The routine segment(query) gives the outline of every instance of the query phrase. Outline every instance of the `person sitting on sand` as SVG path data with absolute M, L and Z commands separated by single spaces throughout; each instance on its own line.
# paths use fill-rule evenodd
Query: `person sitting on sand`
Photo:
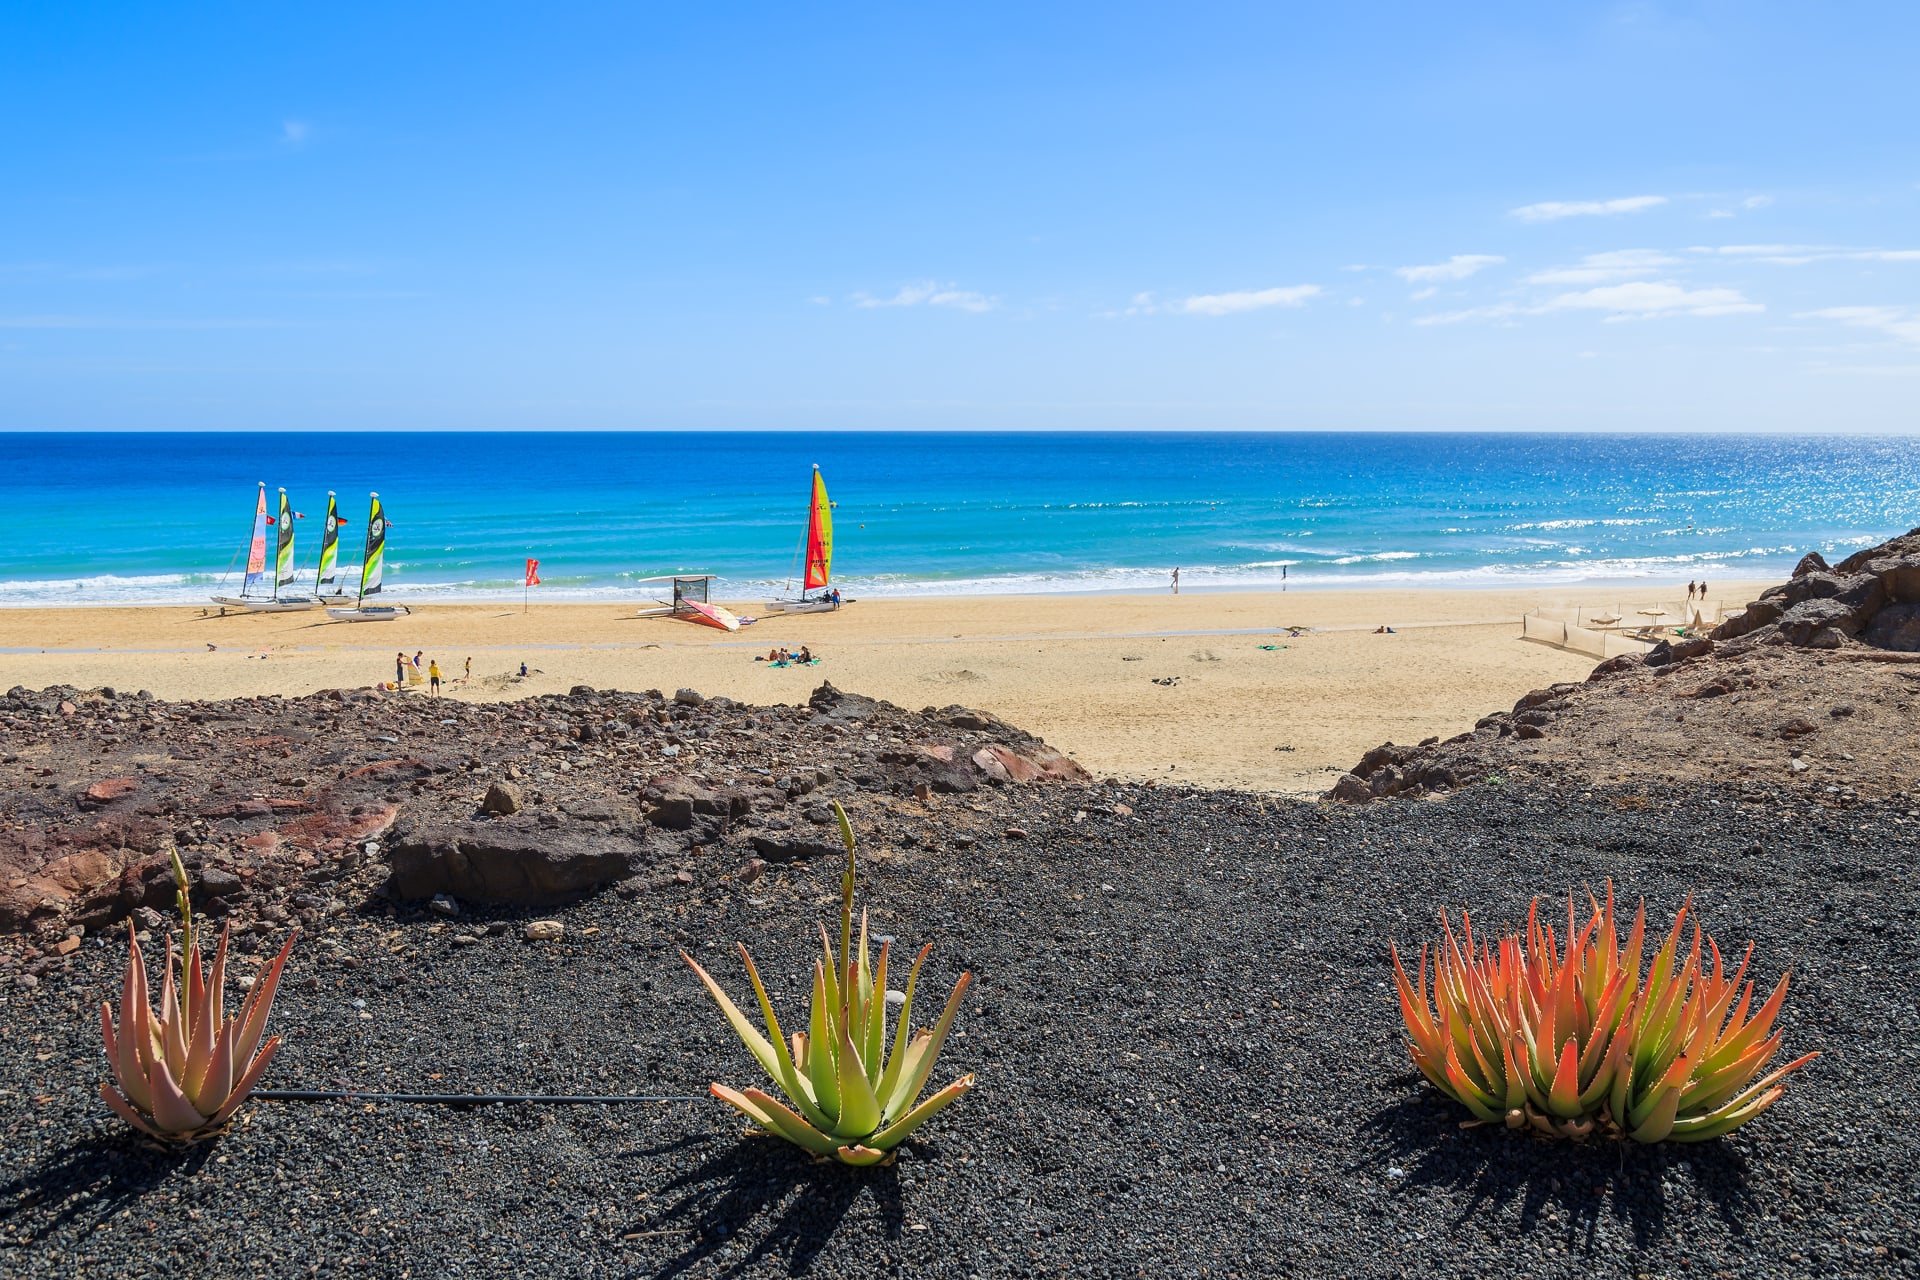
M 809 648 L 803 645 L 797 659 L 801 665 L 810 665 L 814 660 Z

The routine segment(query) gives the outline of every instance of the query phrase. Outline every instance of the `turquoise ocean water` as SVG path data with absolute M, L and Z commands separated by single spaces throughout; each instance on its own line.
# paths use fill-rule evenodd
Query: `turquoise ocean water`
M 1175 565 L 1187 589 L 1290 587 L 1517 586 L 1602 582 L 1667 586 L 1694 578 L 1777 577 L 1808 549 L 1842 554 L 1920 524 L 1920 438 L 1450 434 L 496 434 L 0 434 L 0 500 L 11 517 L 0 537 L 0 605 L 203 601 L 241 555 L 257 481 L 287 488 L 299 511 L 300 556 L 311 565 L 328 488 L 355 523 L 364 520 L 368 490 L 379 490 L 393 524 L 387 548 L 389 599 L 519 598 L 523 559 L 541 559 L 540 599 L 644 599 L 638 578 L 672 572 L 716 572 L 720 597 L 750 599 L 786 581 L 802 531 L 810 464 L 820 464 L 837 507 L 835 579 L 851 596 L 1163 589 Z M 343 561 L 358 562 L 358 525 L 343 542 Z

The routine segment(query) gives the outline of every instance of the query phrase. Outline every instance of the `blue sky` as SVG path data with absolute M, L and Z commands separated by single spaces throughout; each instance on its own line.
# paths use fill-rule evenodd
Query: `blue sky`
M 1920 430 L 1920 7 L 1909 5 L 977 5 L 938 6 L 95 6 L 9 4 L 0 15 L 0 429 L 900 428 Z

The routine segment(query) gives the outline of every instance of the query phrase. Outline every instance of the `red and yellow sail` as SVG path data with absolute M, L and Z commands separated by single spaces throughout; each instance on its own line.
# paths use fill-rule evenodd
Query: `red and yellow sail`
M 831 506 L 823 479 L 816 465 L 813 472 L 810 511 L 805 547 L 805 573 L 803 589 L 824 588 L 829 584 L 832 547 L 832 523 Z

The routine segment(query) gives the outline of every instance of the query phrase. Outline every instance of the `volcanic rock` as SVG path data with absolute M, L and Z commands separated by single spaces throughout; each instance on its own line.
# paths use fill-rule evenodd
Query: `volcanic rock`
M 564 901 L 624 878 L 651 860 L 653 851 L 638 841 L 610 838 L 604 829 L 586 825 L 521 825 L 505 819 L 486 822 L 457 822 L 396 829 L 386 846 L 389 869 L 388 890 L 393 897 L 409 901 L 446 894 L 463 901 L 540 906 Z

